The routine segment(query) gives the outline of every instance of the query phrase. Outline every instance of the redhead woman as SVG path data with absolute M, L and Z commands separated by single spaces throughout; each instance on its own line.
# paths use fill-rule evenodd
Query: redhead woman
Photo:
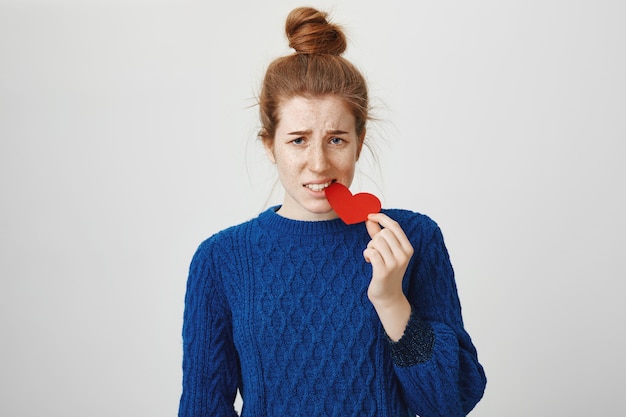
M 268 66 L 259 97 L 261 129 L 259 136 L 285 190 L 282 204 L 260 213 L 256 218 L 219 232 L 201 243 L 191 262 L 186 293 L 183 332 L 183 388 L 178 417 L 237 417 L 234 404 L 238 390 L 243 400 L 242 417 L 329 417 L 466 416 L 482 397 L 487 380 L 471 339 L 464 327 L 453 270 L 440 228 L 426 215 L 403 209 L 384 209 L 355 224 L 347 224 L 335 213 L 324 192 L 334 182 L 350 187 L 366 136 L 369 113 L 368 88 L 360 71 L 341 55 L 347 47 L 343 30 L 328 21 L 326 14 L 313 8 L 295 8 L 285 22 L 288 40 L 295 53 L 277 59 Z

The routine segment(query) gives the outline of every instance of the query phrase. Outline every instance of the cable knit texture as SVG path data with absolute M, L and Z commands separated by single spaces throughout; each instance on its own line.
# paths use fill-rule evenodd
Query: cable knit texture
M 234 402 L 238 388 L 243 398 L 242 417 L 330 417 L 465 416 L 482 397 L 486 380 L 469 335 L 464 330 L 453 272 L 440 230 L 428 216 L 404 210 L 383 210 L 387 215 L 399 222 L 415 249 L 415 254 L 408 267 L 403 286 L 413 310 L 403 337 L 395 343 L 388 338 L 366 294 L 371 276 L 371 266 L 363 260 L 362 253 L 370 239 L 364 224 L 346 225 L 340 220 L 312 222 L 290 220 L 282 217 L 272 207 L 252 220 L 216 234 L 201 244 L 192 260 L 186 293 L 183 332 L 183 388 L 179 411 L 179 417 L 235 417 Z

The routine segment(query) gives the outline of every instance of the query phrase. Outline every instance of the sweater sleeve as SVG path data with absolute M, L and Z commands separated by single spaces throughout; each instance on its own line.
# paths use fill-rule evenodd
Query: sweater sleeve
M 459 300 L 453 271 L 440 229 L 431 221 L 434 227 L 425 235 L 413 267 L 409 269 L 405 281 L 408 299 L 412 306 L 412 313 L 402 338 L 396 342 L 389 340 L 393 363 L 405 400 L 412 411 L 423 417 L 455 417 L 467 415 L 482 397 L 486 384 L 485 373 L 477 358 L 477 352 L 463 325 Z
M 234 406 L 235 396 L 239 385 L 240 373 L 238 359 L 233 342 L 231 316 L 220 279 L 212 261 L 215 254 L 210 239 L 200 246 L 192 260 L 187 283 L 183 324 L 183 385 L 179 408 L 179 417 L 198 417 L 202 416 L 229 417 L 237 416 Z

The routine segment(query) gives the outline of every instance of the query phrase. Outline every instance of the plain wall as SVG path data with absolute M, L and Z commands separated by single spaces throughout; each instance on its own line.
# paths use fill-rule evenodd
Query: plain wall
M 276 177 L 255 137 L 258 127 L 255 96 L 268 61 L 289 52 L 283 33 L 284 18 L 293 7 L 308 4 L 326 9 L 347 30 L 350 42 L 346 56 L 362 69 L 370 83 L 377 121 L 369 127 L 370 139 L 380 158 L 378 166 L 365 157 L 353 189 L 378 193 L 385 207 L 403 207 L 431 215 L 442 227 L 455 269 L 466 323 L 489 379 L 486 395 L 471 415 L 484 417 L 616 415 L 622 407 L 626 308 L 623 298 L 625 233 L 626 45 L 626 3 L 619 1 L 341 1 L 212 2 L 208 1 L 0 0 L 0 416 L 175 416 L 180 394 L 183 297 L 190 258 L 201 240 L 230 225 L 247 220 L 282 197 L 280 191 L 271 192 Z

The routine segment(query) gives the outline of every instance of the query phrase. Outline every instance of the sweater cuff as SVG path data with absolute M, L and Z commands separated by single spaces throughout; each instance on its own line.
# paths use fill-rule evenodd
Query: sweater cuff
M 419 317 L 412 307 L 411 314 L 403 335 L 396 343 L 389 338 L 387 338 L 390 344 L 392 362 L 399 367 L 407 367 L 422 363 L 427 361 L 431 358 L 434 344 L 434 332 L 430 324 Z

